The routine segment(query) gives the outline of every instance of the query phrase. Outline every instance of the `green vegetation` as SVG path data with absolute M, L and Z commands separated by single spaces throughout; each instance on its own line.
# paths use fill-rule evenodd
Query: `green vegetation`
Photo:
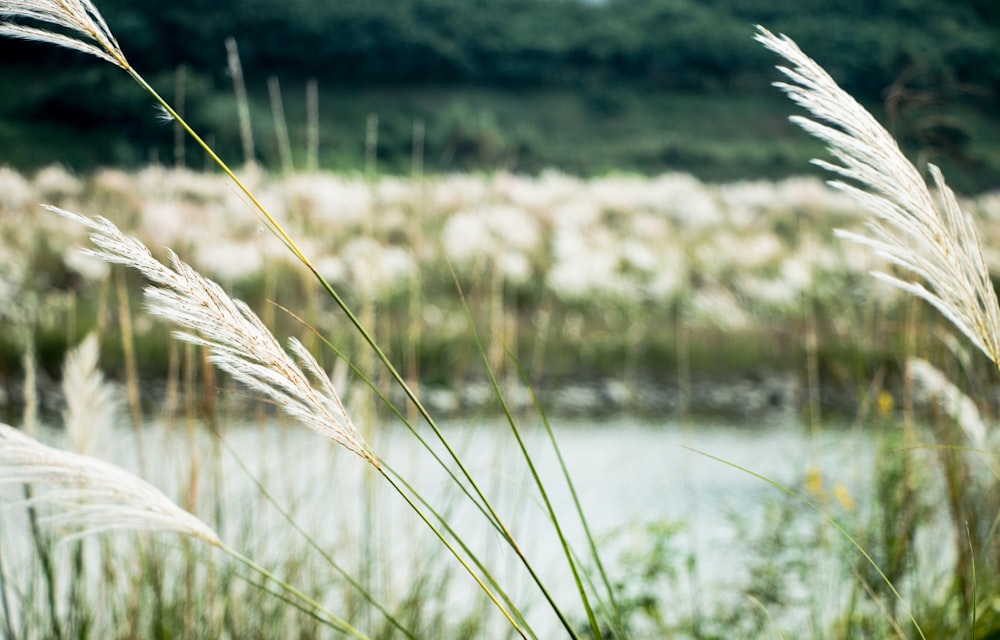
M 573 640 L 659 636 L 708 638 L 793 633 L 798 637 L 992 638 L 1000 634 L 996 440 L 966 390 L 994 379 L 1000 369 L 1000 308 L 974 212 L 996 211 L 1000 197 L 959 202 L 936 166 L 927 165 L 933 189 L 881 126 L 791 41 L 759 28 L 756 40 L 791 64 L 783 90 L 813 116 L 795 121 L 831 147 L 835 161 L 822 166 L 850 183 L 832 183 L 866 207 L 864 231 L 851 226 L 856 209 L 809 179 L 707 186 L 682 173 L 647 180 L 618 175 L 586 183 L 553 171 L 531 181 L 508 174 L 403 180 L 377 176 L 374 127 L 369 127 L 364 179 L 313 173 L 273 178 L 252 166 L 234 173 L 132 66 L 87 0 L 29 5 L 0 0 L 0 15 L 28 15 L 71 31 L 67 34 L 0 25 L 0 31 L 92 53 L 130 76 L 192 137 L 226 176 L 155 167 L 133 174 L 105 170 L 82 181 L 54 166 L 31 178 L 3 169 L 4 239 L 28 259 L 0 261 L 2 313 L 23 352 L 23 428 L 0 425 L 0 482 L 12 485 L 17 517 L 3 521 L 22 537 L 5 535 L 0 587 L 4 632 L 10 636 L 89 637 L 99 635 L 317 637 L 331 630 L 357 637 L 492 636 L 492 620 L 510 637 L 547 638 L 550 626 Z M 859 395 L 858 426 L 895 431 L 874 455 L 873 488 L 860 506 L 845 483 L 810 468 L 788 486 L 710 452 L 700 455 L 782 497 L 761 523 L 742 519 L 754 557 L 744 586 L 733 577 L 734 598 L 676 613 L 661 596 L 699 561 L 673 546 L 684 526 L 669 519 L 644 526 L 638 552 L 627 548 L 616 565 L 606 564 L 541 401 L 514 406 L 509 380 L 532 381 L 522 362 L 546 364 L 538 337 L 556 333 L 598 371 L 620 365 L 628 391 L 648 364 L 671 360 L 681 378 L 711 358 L 754 361 L 785 336 L 775 317 L 796 328 L 814 437 L 818 437 L 818 378 L 832 370 L 819 343 L 828 330 L 864 334 L 857 349 L 848 344 L 848 373 L 878 368 Z M 78 332 L 76 292 L 96 287 L 98 334 L 120 339 L 139 476 L 98 458 L 112 433 L 114 394 L 98 368 L 97 333 L 73 350 L 63 366 L 65 449 L 39 442 L 37 357 L 51 347 L 35 339 L 59 325 L 72 340 Z M 447 334 L 489 381 L 484 390 L 504 419 L 505 446 L 461 449 L 453 441 L 477 436 L 475 428 L 449 429 L 428 411 L 411 361 L 423 333 Z M 176 502 L 142 478 L 150 463 L 172 466 L 161 449 L 147 449 L 136 356 L 161 349 L 132 311 L 125 267 L 143 276 L 146 310 L 180 329 L 170 344 L 164 421 L 187 447 Z M 227 438 L 248 434 L 225 423 L 239 415 L 218 400 L 249 391 L 268 404 L 255 405 L 260 470 L 255 476 L 236 455 L 235 464 L 253 480 L 247 496 L 230 495 Z M 33 187 L 49 198 L 78 204 L 87 195 L 139 230 L 191 254 L 194 267 L 174 253 L 162 260 L 110 220 L 54 208 L 36 227 L 23 222 Z M 268 301 L 286 294 L 282 278 L 293 265 L 303 285 L 290 287 L 309 317 L 282 317 L 311 337 L 282 344 L 272 332 L 276 310 L 262 303 L 264 319 L 199 272 L 202 267 Z M 560 582 L 539 573 L 541 546 L 520 527 L 525 505 L 510 507 L 493 475 L 512 477 L 517 468 L 526 480 L 515 492 L 542 515 L 537 533 L 555 541 Z M 268 442 L 268 415 L 273 409 L 347 455 L 345 468 L 331 469 L 330 451 L 314 444 L 292 459 Z M 494 116 L 474 111 L 454 116 L 452 147 L 490 153 L 504 145 Z M 390 415 L 413 453 L 432 458 L 433 492 L 397 468 L 381 434 Z M 334 517 L 356 500 L 361 520 L 337 554 L 307 531 L 339 533 Z M 287 508 L 262 479 L 268 463 L 277 480 L 316 490 L 321 509 L 291 497 Z M 414 524 L 435 546 L 406 559 L 386 555 L 382 535 L 409 541 L 415 534 Z M 479 599 L 469 614 L 435 588 L 454 579 Z M 96 263 L 59 252 L 59 233 L 90 243 Z M 811 229 L 819 216 L 844 224 L 845 256 L 829 248 L 829 228 Z M 449 278 L 463 289 L 447 308 L 423 297 Z M 522 312 L 533 307 L 534 353 L 522 353 Z M 871 269 L 888 289 L 857 290 L 856 276 Z M 247 526 L 225 527 L 224 507 L 250 516 Z M 903 371 L 900 413 L 886 382 Z M 667 328 L 667 336 L 648 357 L 638 345 Z M 541 438 L 529 438 L 521 408 L 533 411 Z M 114 288 L 116 332 L 101 314 Z M 435 555 L 454 561 L 443 575 L 424 564 Z M 89 537 L 118 529 L 144 534 L 133 538 Z M 935 310 L 932 332 L 919 317 L 924 302 Z M 362 394 L 342 402 L 352 375 Z M 344 479 L 345 469 L 360 472 L 354 485 L 332 481 Z M 495 455 L 487 475 L 476 454 Z M 696 76 L 707 60 L 684 59 Z M 440 237 L 443 251 L 426 250 L 430 236 Z M 630 456 L 615 472 L 637 471 Z M 277 513 L 270 520 L 243 502 Z M 201 474 L 213 476 L 205 500 Z M 888 262 L 869 264 L 872 248 Z M 328 363 L 312 354 L 325 345 Z
M 805 171 L 818 146 L 791 132 L 776 96 L 769 89 L 771 61 L 748 42 L 753 23 L 764 23 L 814 45 L 816 58 L 844 86 L 876 111 L 909 150 L 952 170 L 958 189 L 968 194 L 994 187 L 1000 164 L 1000 127 L 993 108 L 1000 85 L 1000 31 L 994 3 L 978 0 L 942 5 L 932 0 L 848 4 L 823 0 L 793 3 L 656 1 L 587 3 L 570 0 L 496 0 L 486 3 L 444 0 L 330 2 L 257 0 L 236 5 L 185 0 L 151 8 L 114 0 L 99 4 L 132 62 L 166 97 L 181 89 L 187 117 L 227 158 L 240 157 L 239 134 L 222 41 L 236 36 L 251 98 L 259 160 L 271 168 L 280 167 L 266 88 L 268 77 L 279 77 L 299 167 L 305 166 L 305 82 L 315 77 L 320 88 L 320 167 L 352 171 L 364 167 L 365 120 L 371 112 L 379 115 L 379 160 L 384 171 L 408 172 L 414 121 L 426 123 L 426 170 L 439 171 L 508 169 L 531 173 L 552 167 L 586 176 L 624 169 L 650 174 L 677 168 L 709 181 L 780 177 Z M 175 163 L 172 130 L 150 116 L 150 101 L 124 76 L 92 65 L 72 53 L 6 40 L 0 43 L 0 82 L 16 89 L 0 95 L 0 162 L 24 169 L 45 165 L 55 158 L 79 171 L 109 165 L 136 167 L 151 161 Z M 183 65 L 183 83 L 174 82 Z
M 313 257 L 351 305 L 374 304 L 386 353 L 424 383 L 456 392 L 484 377 L 455 284 L 457 276 L 475 324 L 486 335 L 495 369 L 513 373 L 501 354 L 508 348 L 526 367 L 544 395 L 566 383 L 623 385 L 633 391 L 603 405 L 608 410 L 663 410 L 690 376 L 695 392 L 707 386 L 741 384 L 767 390 L 775 378 L 815 379 L 822 406 L 855 412 L 873 378 L 894 392 L 901 390 L 908 301 L 875 286 L 867 271 L 880 265 L 833 238 L 830 227 L 862 231 L 864 212 L 811 177 L 772 182 L 704 184 L 682 173 L 652 179 L 623 174 L 588 180 L 549 172 L 538 178 L 507 174 L 369 178 L 330 174 L 266 175 L 249 171 L 246 176 L 284 217 L 286 228 L 310 241 Z M 37 202 L 103 212 L 158 253 L 172 246 L 254 308 L 268 311 L 270 326 L 281 335 L 303 335 L 301 323 L 274 305 L 290 309 L 350 353 L 361 347 L 337 310 L 248 214 L 223 175 L 149 168 L 134 173 L 107 169 L 81 179 L 53 166 L 31 176 L 0 171 L 0 243 L 8 301 L 0 310 L 17 325 L 32 324 L 40 368 L 56 380 L 65 350 L 91 329 L 100 328 L 112 337 L 103 341 L 103 367 L 116 380 L 128 379 L 119 303 L 124 298 L 138 312 L 144 279 L 95 269 L 78 257 L 81 236 L 38 213 Z M 162 381 L 177 373 L 168 328 L 138 320 L 133 323 L 137 370 L 143 380 Z M 0 340 L 0 377 L 11 399 L 18 399 L 24 335 L 10 330 Z M 1000 241 L 997 197 L 986 194 L 965 204 L 982 219 L 980 232 L 987 243 Z M 778 393 L 775 403 L 797 403 L 806 393 Z M 929 334 L 939 330 L 937 317 L 928 314 L 920 323 Z M 690 408 L 710 408 L 697 399 Z

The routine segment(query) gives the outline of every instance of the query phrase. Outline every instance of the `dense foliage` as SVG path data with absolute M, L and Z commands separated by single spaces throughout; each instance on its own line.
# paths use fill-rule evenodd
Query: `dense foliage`
M 232 88 L 226 74 L 225 38 L 235 36 L 253 97 L 266 102 L 262 81 L 273 74 L 291 88 L 315 77 L 324 91 L 341 93 L 378 87 L 458 89 L 474 87 L 523 93 L 554 90 L 574 92 L 602 117 L 636 118 L 633 97 L 664 92 L 695 92 L 727 99 L 735 93 L 769 92 L 773 61 L 750 40 L 755 23 L 793 36 L 850 91 L 865 103 L 885 105 L 889 117 L 914 120 L 913 109 L 929 106 L 947 110 L 959 103 L 993 114 L 1000 91 L 1000 5 L 993 0 L 895 0 L 875 3 L 862 0 L 806 0 L 778 3 L 767 0 L 206 0 L 141 3 L 124 0 L 98 0 L 97 4 L 135 67 L 169 95 L 179 66 L 185 67 L 186 93 L 195 125 L 211 133 L 224 152 L 237 148 L 233 110 L 223 103 Z M 98 164 L 143 164 L 156 144 L 160 158 L 169 153 L 169 138 L 149 115 L 149 105 L 121 72 L 74 52 L 0 38 L 0 82 L 17 89 L 0 95 L 0 163 L 29 167 L 51 162 L 51 149 L 61 148 L 62 162 L 80 167 Z M 951 119 L 923 120 L 913 133 L 896 130 L 914 148 L 958 148 L 983 133 Z M 450 159 L 457 124 L 440 123 L 452 133 L 436 133 L 433 114 L 482 109 L 447 99 L 415 109 L 413 103 L 385 107 L 384 116 L 395 107 L 406 122 L 393 145 L 409 144 L 409 119 L 424 119 Z M 618 165 L 653 172 L 671 168 L 699 171 L 682 157 L 701 155 L 673 139 Z M 494 156 L 519 158 L 524 169 L 553 164 L 572 171 L 577 167 L 541 152 L 546 141 L 506 140 Z M 459 129 L 478 129 L 498 113 L 489 106 Z M 504 164 L 492 157 L 475 161 L 474 167 L 494 169 Z M 992 162 L 979 160 L 967 173 L 988 173 Z M 501 120 L 496 126 L 509 138 L 512 124 Z M 580 141 L 588 128 L 582 127 L 566 135 Z M 741 157 L 751 176 L 759 162 Z M 551 128 L 531 121 L 528 128 Z M 293 108 L 292 121 L 304 119 Z M 95 137 L 88 146 L 81 134 Z
M 135 64 L 147 73 L 170 70 L 181 62 L 207 72 L 222 73 L 222 43 L 227 36 L 237 36 L 246 66 L 283 75 L 321 75 L 326 81 L 356 84 L 471 82 L 519 86 L 592 82 L 609 77 L 673 88 L 738 88 L 768 72 L 770 61 L 747 37 L 754 22 L 786 32 L 809 47 L 817 59 L 861 98 L 874 98 L 903 74 L 915 80 L 995 92 L 1000 85 L 1000 7 L 990 0 L 961 0 L 945 4 L 935 0 L 895 0 L 888 2 L 816 0 L 782 3 L 753 0 L 609 0 L 601 3 L 572 0 L 340 0 L 333 2 L 322 0 L 180 0 L 168 3 L 136 3 L 125 0 L 103 0 L 98 4 Z M 25 59 L 24 45 L 5 42 L 0 46 L 0 61 Z M 48 49 L 33 53 L 32 59 L 65 62 L 65 54 Z

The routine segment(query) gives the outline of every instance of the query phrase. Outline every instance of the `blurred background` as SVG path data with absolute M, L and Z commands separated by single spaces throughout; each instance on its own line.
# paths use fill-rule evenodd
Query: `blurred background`
M 409 172 L 415 121 L 421 123 L 422 164 L 428 171 L 506 170 L 533 174 L 548 167 L 588 177 L 617 169 L 651 174 L 678 169 L 710 182 L 801 174 L 819 147 L 785 122 L 791 108 L 772 87 L 774 58 L 751 40 L 755 23 L 790 35 L 849 91 L 883 118 L 895 135 L 914 152 L 943 166 L 954 187 L 969 194 L 994 187 L 1000 164 L 1000 5 L 993 0 L 897 0 L 875 3 L 859 0 L 604 0 L 221 0 L 139 4 L 125 0 L 103 0 L 97 4 L 133 65 L 229 158 L 241 157 L 240 134 L 224 42 L 232 36 L 238 44 L 254 127 L 256 160 L 273 169 L 281 164 L 268 85 L 278 82 L 295 168 L 307 165 L 307 86 L 315 82 L 319 112 L 318 164 L 320 169 L 351 170 L 364 165 L 366 118 L 378 114 L 378 160 L 382 172 Z M 150 100 L 124 73 L 71 51 L 2 39 L 0 59 L 0 162 L 26 171 L 58 160 L 73 170 L 184 163 L 168 127 L 155 118 Z M 190 153 L 187 162 L 202 163 L 202 156 Z
M 821 145 L 787 120 L 797 109 L 774 86 L 777 59 L 752 40 L 756 23 L 787 34 L 884 122 L 916 163 L 936 162 L 979 220 L 990 263 L 1000 265 L 1000 195 L 1000 5 L 995 0 L 771 1 L 761 0 L 392 0 L 185 0 L 142 6 L 123 0 L 102 0 L 97 4 L 133 66 L 233 165 L 263 166 L 244 178 L 309 248 L 323 272 L 352 303 L 377 306 L 393 355 L 427 380 L 451 384 L 480 369 L 474 350 L 455 349 L 467 327 L 449 275 L 454 266 L 481 326 L 492 336 L 491 365 L 500 369 L 506 344 L 532 367 L 535 382 L 592 376 L 625 381 L 633 401 L 639 381 L 705 376 L 714 390 L 723 378 L 777 371 L 808 382 L 814 406 L 839 385 L 853 404 L 876 372 L 890 386 L 899 382 L 907 313 L 896 292 L 876 287 L 867 272 L 880 264 L 832 237 L 834 227 L 862 229 L 865 213 L 825 187 L 809 159 L 826 155 Z M 112 332 L 125 321 L 106 311 L 107 271 L 91 273 L 75 254 L 82 234 L 38 213 L 38 202 L 109 216 L 156 249 L 169 246 L 259 309 L 270 300 L 335 319 L 298 275 L 280 244 L 272 247 L 228 182 L 177 126 L 161 118 L 149 96 L 118 68 L 71 50 L 0 38 L 0 276 L 7 285 L 0 314 L 22 317 L 26 308 L 56 309 L 14 322 L 32 329 L 41 366 L 55 378 L 65 350 L 93 328 Z M 169 331 L 148 321 L 136 327 L 141 373 L 161 379 L 171 360 Z M 14 399 L 24 340 L 10 331 L 0 334 L 0 374 Z M 128 349 L 107 339 L 101 348 L 111 375 L 121 379 Z M 353 344 L 333 321 L 318 326 L 331 337 Z M 119 294 L 138 296 L 139 282 L 121 282 Z M 37 306 L 17 302 L 41 293 Z

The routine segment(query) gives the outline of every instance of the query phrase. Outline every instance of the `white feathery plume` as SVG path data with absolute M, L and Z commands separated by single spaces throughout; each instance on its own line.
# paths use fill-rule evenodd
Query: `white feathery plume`
M 223 547 L 221 540 L 211 528 L 193 515 L 183 510 L 152 485 L 119 467 L 98 459 L 48 447 L 12 427 L 0 423 L 0 483 L 31 483 L 42 488 L 28 502 L 35 505 L 44 505 L 55 508 L 57 512 L 44 518 L 52 526 L 80 529 L 73 537 L 114 530 L 173 532 L 198 538 L 216 547 Z
M 918 276 L 924 282 L 910 282 L 881 272 L 873 275 L 929 302 L 1000 368 L 1000 309 L 971 214 L 962 211 L 952 191 L 946 185 L 938 167 L 927 165 L 937 191 L 936 199 L 919 172 L 906 158 L 890 134 L 787 36 L 776 36 L 760 26 L 755 39 L 790 62 L 794 68 L 777 67 L 790 79 L 790 83 L 776 83 L 791 99 L 812 113 L 816 120 L 795 116 L 790 119 L 808 132 L 827 143 L 829 151 L 841 164 L 813 160 L 816 164 L 861 186 L 834 179 L 830 185 L 855 197 L 874 217 L 868 221 L 871 237 L 838 230 L 839 236 L 869 247 L 893 263 Z
M 91 333 L 75 348 L 67 353 L 63 367 L 62 387 L 67 406 L 63 414 L 65 428 L 71 450 L 83 455 L 94 455 L 106 441 L 113 424 L 114 414 L 119 404 L 113 389 L 105 380 L 98 366 L 99 344 L 95 333 Z
M 35 41 L 44 42 L 94 55 L 125 70 L 131 69 L 124 54 L 100 13 L 90 0 L 0 0 L 0 35 Z M 56 31 L 9 21 L 12 19 L 25 19 L 49 24 L 60 29 Z
M 244 302 L 230 298 L 218 284 L 203 277 L 173 253 L 169 253 L 171 268 L 159 262 L 139 240 L 125 235 L 112 222 L 100 217 L 92 219 L 53 207 L 47 208 L 91 229 L 91 240 L 98 249 L 85 252 L 106 261 L 135 268 L 157 286 L 146 287 L 145 294 L 151 313 L 180 325 L 189 331 L 175 332 L 177 339 L 208 347 L 210 351 L 209 359 L 218 367 L 249 387 L 263 394 L 310 428 L 338 443 L 378 468 L 380 463 L 351 420 L 329 378 L 309 352 L 294 338 L 290 340 L 290 348 L 299 364 L 288 355 L 263 323 Z

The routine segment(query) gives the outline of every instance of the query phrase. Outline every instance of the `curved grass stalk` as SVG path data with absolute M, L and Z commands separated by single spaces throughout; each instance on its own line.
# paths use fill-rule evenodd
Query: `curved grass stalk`
M 418 516 L 473 579 L 494 605 L 498 609 L 518 635 L 526 640 L 525 630 L 514 619 L 514 615 L 500 603 L 497 597 L 476 573 L 472 569 L 458 551 L 448 540 L 440 530 L 435 526 L 415 503 L 408 493 L 404 491 L 402 486 L 396 483 L 395 476 L 387 472 L 385 468 L 380 466 L 378 471 L 407 504 Z M 492 576 L 488 579 L 492 582 Z M 519 618 L 524 619 L 518 613 Z
M 545 506 L 550 521 L 559 539 L 561 548 L 570 568 L 581 602 L 585 609 L 590 627 L 595 639 L 601 639 L 602 635 L 570 548 L 550 499 L 531 456 L 510 411 L 490 363 L 489 358 L 478 332 L 457 276 L 452 272 L 455 285 L 468 323 L 472 332 L 478 353 L 487 373 L 494 395 L 500 404 L 503 413 Z M 571 638 L 578 639 L 578 635 L 543 583 L 510 531 L 504 528 L 502 532 L 507 543 L 519 557 Z
M 885 604 L 869 583 L 860 573 L 856 567 L 851 567 L 855 579 L 861 586 L 864 592 L 869 596 L 892 629 L 896 637 L 900 640 L 908 640 L 906 635 L 893 615 L 888 609 Z
M 620 615 L 620 610 L 615 597 L 613 588 L 597 548 L 595 540 L 589 525 L 589 521 L 584 512 L 576 489 L 546 413 L 533 387 L 530 383 L 527 373 L 512 352 L 508 348 L 508 356 L 514 363 L 523 382 L 527 387 L 536 411 L 540 418 L 556 457 L 585 534 L 592 559 L 596 566 L 608 598 L 611 622 L 620 635 L 624 637 L 624 627 Z
M 758 598 L 751 594 L 747 593 L 745 595 L 764 616 L 766 620 L 770 623 L 772 627 L 776 629 L 778 640 L 785 640 L 784 634 L 776 627 L 775 620 L 767 606 Z
M 347 360 L 351 368 L 380 398 L 411 432 L 487 519 L 519 558 L 572 639 L 579 636 L 554 600 L 514 537 L 469 474 L 466 468 L 417 398 L 410 395 L 409 386 L 405 387 L 408 397 L 414 401 L 425 420 L 429 422 L 440 440 L 472 486 L 480 500 L 476 499 L 424 439 L 419 435 L 406 418 L 370 381 L 354 364 Z M 596 638 L 602 637 L 570 550 L 553 508 L 515 423 L 504 400 L 492 370 L 487 364 L 487 369 L 491 382 L 536 484 L 540 489 L 550 517 L 570 566 L 588 616 L 588 621 Z M 322 336 L 315 332 L 320 339 L 340 357 L 344 357 L 340 350 Z M 481 355 L 486 363 L 487 357 L 477 334 L 476 341 Z M 471 326 L 472 319 L 462 297 L 463 304 Z M 294 313 L 289 312 L 292 316 L 301 321 Z M 415 493 L 420 502 L 427 504 Z M 405 384 L 400 377 L 399 382 Z
M 536 640 L 537 636 L 528 624 L 522 613 L 492 574 L 479 558 L 451 526 L 446 517 L 434 508 L 409 482 L 383 461 L 383 468 L 395 478 L 434 518 L 448 535 L 452 537 L 462 550 L 482 574 L 484 578 L 496 591 L 498 595 L 508 607 L 510 612 L 517 620 L 521 626 L 523 631 Z
M 971 618 L 970 631 L 970 635 L 974 637 L 976 627 L 978 610 L 977 603 L 977 597 L 978 587 L 975 557 L 975 550 L 972 535 L 967 520 L 965 526 L 967 539 L 969 546 L 971 565 L 970 563 L 972 592 L 971 597 L 972 606 L 970 614 Z

